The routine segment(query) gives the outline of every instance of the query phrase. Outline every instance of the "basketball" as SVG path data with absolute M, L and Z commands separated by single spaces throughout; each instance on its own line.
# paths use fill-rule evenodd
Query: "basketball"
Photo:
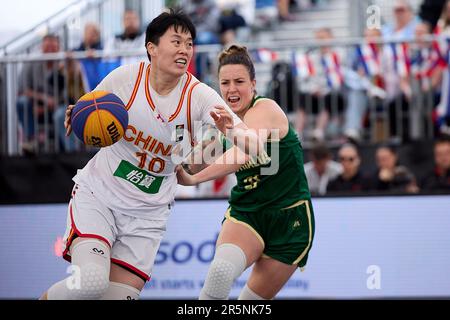
M 128 113 L 125 105 L 119 97 L 112 93 L 104 91 L 93 91 L 82 96 L 76 103 L 71 115 L 71 123 L 72 129 L 76 136 L 87 145 L 102 147 L 108 146 L 113 144 L 121 139 L 128 125 Z

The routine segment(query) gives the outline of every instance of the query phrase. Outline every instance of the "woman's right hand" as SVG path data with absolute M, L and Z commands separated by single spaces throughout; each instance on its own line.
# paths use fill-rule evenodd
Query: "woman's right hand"
M 69 136 L 72 130 L 71 123 L 71 114 L 74 107 L 74 105 L 69 105 L 66 110 L 65 115 L 64 126 L 66 130 L 66 136 Z

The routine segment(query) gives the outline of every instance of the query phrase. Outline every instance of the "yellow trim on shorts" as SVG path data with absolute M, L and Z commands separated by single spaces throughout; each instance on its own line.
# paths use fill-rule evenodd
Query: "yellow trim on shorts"
M 298 264 L 304 257 L 308 251 L 311 245 L 312 239 L 312 231 L 311 214 L 310 210 L 309 203 L 307 200 L 301 200 L 302 203 L 305 203 L 308 221 L 309 231 L 309 235 L 308 244 L 307 246 L 301 254 L 294 262 L 293 264 Z M 293 206 L 298 205 L 300 201 L 293 205 Z
M 265 254 L 263 254 L 262 253 L 261 258 L 266 259 L 272 259 L 276 261 L 281 262 L 281 261 L 269 256 Z M 304 272 L 305 268 L 306 267 L 300 267 L 299 270 L 300 268 L 300 272 Z M 295 263 L 290 264 L 293 265 L 295 265 Z M 284 263 L 283 261 L 282 263 Z
M 272 257 L 268 256 L 268 255 L 263 253 L 261 256 L 261 258 L 267 259 L 271 259 L 275 260 L 279 262 L 282 262 Z M 300 270 L 302 272 L 304 272 L 305 268 L 306 267 L 301 267 Z M 295 265 L 295 263 L 292 263 L 292 265 Z
M 286 207 L 287 208 L 283 208 L 280 210 L 285 210 L 293 208 L 301 205 L 308 202 L 307 200 L 300 200 L 290 206 Z
M 263 251 L 265 247 L 265 245 L 263 238 L 259 235 L 259 234 L 252 226 L 245 222 L 241 221 L 238 220 L 230 215 L 231 209 L 232 208 L 228 208 L 225 214 L 225 218 L 235 223 L 240 224 L 247 227 L 250 231 L 254 233 L 254 234 L 262 244 L 263 246 Z

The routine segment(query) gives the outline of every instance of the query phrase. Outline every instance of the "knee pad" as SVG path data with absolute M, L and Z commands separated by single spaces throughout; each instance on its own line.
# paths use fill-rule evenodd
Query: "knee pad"
M 106 292 L 109 286 L 110 260 L 110 248 L 100 241 L 95 239 L 90 239 L 88 240 L 84 240 L 78 243 L 71 248 L 73 270 L 72 279 L 72 288 L 75 299 L 86 299 L 93 300 L 100 299 Z
M 113 282 L 111 281 L 108 289 L 104 296 L 100 299 L 103 300 L 137 300 L 139 299 L 140 291 L 137 289 L 131 286 L 121 283 Z
M 100 241 L 95 239 L 86 239 L 76 244 L 71 247 L 72 264 L 71 269 L 72 275 L 67 278 L 62 280 L 55 284 L 47 291 L 47 300 L 57 300 L 100 299 L 106 292 L 109 286 L 110 260 L 110 248 Z
M 242 290 L 238 298 L 238 300 L 267 300 L 257 294 L 252 290 L 249 288 L 247 284 L 246 284 Z
M 246 257 L 241 248 L 233 244 L 227 243 L 219 246 L 216 251 L 214 258 L 210 266 L 206 280 L 199 299 L 227 299 L 234 280 L 242 274 L 246 267 Z
M 79 288 L 75 288 L 74 292 L 76 299 L 83 300 L 98 300 L 106 293 L 109 286 L 109 282 L 108 275 L 105 269 L 101 266 L 92 262 L 81 267 L 80 277 L 81 279 Z

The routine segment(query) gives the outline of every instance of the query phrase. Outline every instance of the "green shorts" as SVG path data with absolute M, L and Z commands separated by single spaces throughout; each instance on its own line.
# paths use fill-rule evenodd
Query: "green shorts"
M 296 203 L 286 208 L 280 209 L 266 209 L 261 212 L 255 212 L 251 213 L 238 211 L 230 206 L 226 212 L 224 221 L 228 219 L 236 223 L 240 223 L 245 225 L 252 230 L 264 246 L 263 257 L 269 257 L 281 262 L 288 264 L 296 264 L 302 269 L 306 264 L 313 240 L 315 227 L 313 208 L 310 200 L 301 200 Z

